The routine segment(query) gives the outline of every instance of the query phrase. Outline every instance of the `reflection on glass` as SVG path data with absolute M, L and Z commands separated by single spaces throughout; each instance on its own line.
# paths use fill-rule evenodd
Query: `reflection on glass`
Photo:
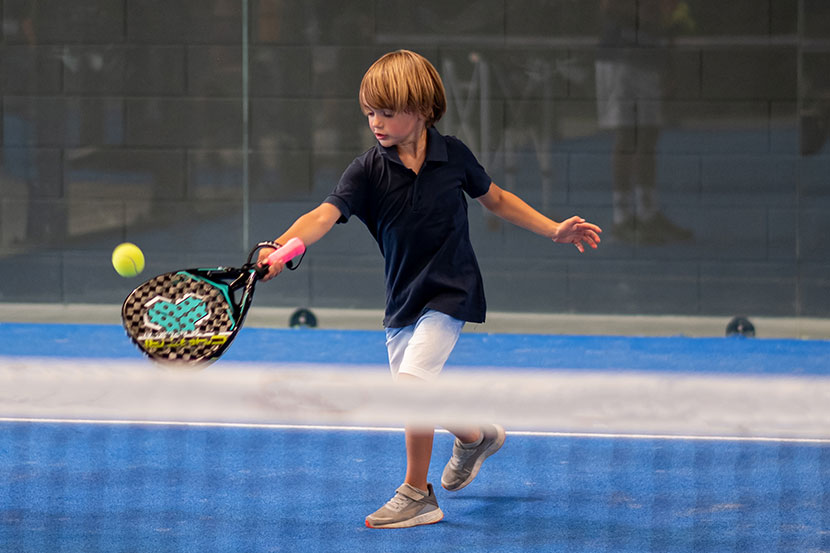
M 677 0 L 648 0 L 641 2 L 638 13 L 631 8 L 636 5 L 626 0 L 601 0 L 601 35 L 596 64 L 598 119 L 599 127 L 614 132 L 612 168 L 613 174 L 613 221 L 612 234 L 621 241 L 659 244 L 690 240 L 693 235 L 691 231 L 676 224 L 662 213 L 658 200 L 656 169 L 656 148 L 663 120 L 663 102 L 672 84 L 669 53 L 674 35 L 681 27 L 691 25 L 687 5 Z

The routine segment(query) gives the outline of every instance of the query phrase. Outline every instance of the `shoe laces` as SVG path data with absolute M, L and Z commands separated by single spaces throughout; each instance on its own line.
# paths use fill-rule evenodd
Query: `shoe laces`
M 454 448 L 453 455 L 450 460 L 450 462 L 455 469 L 461 468 L 466 461 L 472 456 L 476 453 L 477 448 L 472 448 L 468 449 L 458 446 Z
M 390 509 L 397 512 L 401 511 L 409 505 L 412 500 L 406 496 L 397 492 L 394 497 L 393 497 L 387 502 L 386 506 Z

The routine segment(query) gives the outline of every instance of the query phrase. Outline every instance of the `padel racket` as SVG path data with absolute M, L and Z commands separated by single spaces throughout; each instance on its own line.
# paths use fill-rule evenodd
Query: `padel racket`
M 240 268 L 226 267 L 187 269 L 159 275 L 138 286 L 125 300 L 122 307 L 122 321 L 128 335 L 141 351 L 155 361 L 195 365 L 213 362 L 224 353 L 239 331 L 252 301 L 256 282 L 267 273 L 268 265 L 283 261 L 290 270 L 297 266 L 290 261 L 305 252 L 305 245 L 297 238 L 292 238 L 284 246 L 271 242 L 258 243 L 251 251 L 245 264 Z M 277 247 L 261 265 L 253 261 L 254 256 L 261 247 Z

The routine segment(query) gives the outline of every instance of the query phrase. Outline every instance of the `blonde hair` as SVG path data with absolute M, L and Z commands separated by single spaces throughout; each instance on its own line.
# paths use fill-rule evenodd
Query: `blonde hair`
M 367 70 L 360 85 L 359 100 L 362 109 L 387 109 L 397 112 L 417 113 L 423 115 L 428 127 L 440 120 L 446 110 L 446 96 L 441 78 L 434 66 L 423 56 L 408 50 L 400 50 L 388 53 L 380 58 Z

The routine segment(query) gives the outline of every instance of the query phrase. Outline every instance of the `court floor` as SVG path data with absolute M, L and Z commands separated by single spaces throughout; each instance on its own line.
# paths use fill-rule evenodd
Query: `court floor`
M 510 429 L 505 448 L 487 461 L 475 482 L 460 492 L 435 491 L 446 518 L 436 525 L 404 530 L 368 530 L 362 519 L 390 497 L 402 479 L 403 433 L 396 429 L 335 429 L 294 427 L 5 421 L 0 423 L 0 543 L 4 552 L 104 551 L 109 552 L 407 551 L 544 552 L 830 551 L 830 443 L 694 438 L 591 437 Z M 693 372 L 697 373 L 825 375 L 830 357 L 830 342 L 785 339 L 653 338 L 594 336 L 464 334 L 449 364 L 448 371 L 475 367 L 514 367 Z M 282 361 L 337 364 L 347 371 L 352 364 L 376 364 L 382 371 L 385 353 L 381 331 L 254 329 L 244 329 L 228 353 L 228 361 L 271 361 L 268 344 L 292 343 L 291 358 Z M 95 358 L 132 359 L 138 355 L 118 325 L 0 323 L 0 352 L 3 356 Z M 437 433 L 431 479 L 437 484 L 451 448 L 450 435 Z

